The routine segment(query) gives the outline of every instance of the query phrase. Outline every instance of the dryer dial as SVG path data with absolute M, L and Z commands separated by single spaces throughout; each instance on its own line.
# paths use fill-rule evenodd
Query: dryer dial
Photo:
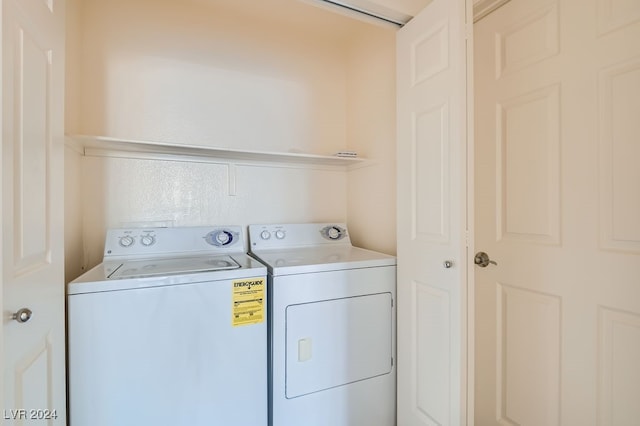
M 345 237 L 346 235 L 346 230 L 338 226 L 333 225 L 335 226 L 328 226 L 322 229 L 321 232 L 322 236 L 327 239 L 332 240 L 339 240 Z
M 284 230 L 277 230 L 275 233 L 276 238 L 282 240 L 280 239 L 284 239 L 286 235 Z
M 266 240 L 270 239 L 271 237 L 271 233 L 269 231 L 265 230 L 260 233 L 260 235 L 261 239 Z

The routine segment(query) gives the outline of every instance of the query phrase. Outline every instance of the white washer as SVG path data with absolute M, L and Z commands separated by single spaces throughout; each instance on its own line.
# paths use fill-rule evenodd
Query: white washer
M 207 426 L 213 424 L 259 426 L 267 426 L 267 362 L 266 267 L 245 254 L 241 227 L 185 227 L 175 228 L 115 229 L 107 231 L 104 262 L 70 283 L 67 288 L 69 417 L 71 426 L 104 426 L 125 425 L 148 426 Z
M 395 409 L 396 371 L 394 363 L 395 353 L 395 311 L 396 261 L 394 257 L 352 246 L 345 224 L 311 224 L 249 225 L 251 254 L 267 265 L 268 273 L 270 382 L 269 387 L 269 424 L 273 426 L 352 426 L 356 425 L 379 426 L 393 426 L 396 422 Z

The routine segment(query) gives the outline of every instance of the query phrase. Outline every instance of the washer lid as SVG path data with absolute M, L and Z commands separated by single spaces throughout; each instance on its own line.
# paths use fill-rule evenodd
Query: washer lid
M 268 271 L 273 275 L 287 275 L 318 272 L 375 267 L 396 265 L 396 257 L 348 245 L 343 246 L 294 248 L 283 250 L 273 250 L 255 251 L 251 253 L 268 266 Z
M 221 256 L 208 256 L 192 257 L 152 259 L 128 261 L 124 262 L 112 273 L 106 278 L 113 279 L 138 278 L 192 273 L 236 269 L 241 267 L 234 259 L 226 255 Z
M 122 261 L 110 261 L 99 264 L 79 277 L 67 284 L 67 293 L 70 297 L 77 294 L 97 293 L 101 292 L 140 289 L 196 283 L 230 282 L 237 279 L 244 279 L 264 276 L 268 273 L 266 266 L 244 253 L 237 253 L 226 256 L 191 256 L 179 258 L 174 257 L 170 258 Z M 120 277 L 116 280 L 115 273 L 118 269 L 125 268 L 133 262 L 144 264 L 152 264 L 167 261 L 178 262 L 178 267 L 189 271 L 179 273 L 172 269 L 163 274 L 159 272 L 155 275 L 142 274 L 134 277 Z M 211 263 L 215 260 L 230 258 L 239 266 L 232 269 L 217 269 Z M 187 263 L 200 259 L 200 264 L 205 263 L 204 268 L 183 268 L 186 259 L 190 259 Z

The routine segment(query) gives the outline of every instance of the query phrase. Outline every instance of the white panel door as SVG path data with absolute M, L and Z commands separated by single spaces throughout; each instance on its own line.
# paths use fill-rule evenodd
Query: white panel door
M 476 246 L 498 264 L 475 268 L 476 320 L 476 425 L 554 426 L 637 425 L 640 418 L 640 240 L 640 44 L 640 2 L 604 0 L 588 2 L 577 0 L 512 1 L 475 24 L 475 154 Z
M 467 98 L 468 94 L 467 55 L 467 41 L 470 25 L 465 19 L 470 16 L 470 6 L 463 0 L 434 0 L 417 16 L 397 33 L 398 147 L 398 322 L 398 425 L 462 425 L 467 423 L 467 261 L 466 238 Z
M 65 373 L 63 239 L 63 178 L 64 0 L 4 0 L 2 4 L 2 140 L 1 163 L 2 236 L 0 268 L 4 324 L 0 332 L 2 344 L 3 424 L 66 424 L 65 405 Z M 24 308 L 32 312 L 22 311 L 21 322 L 11 318 L 13 314 Z

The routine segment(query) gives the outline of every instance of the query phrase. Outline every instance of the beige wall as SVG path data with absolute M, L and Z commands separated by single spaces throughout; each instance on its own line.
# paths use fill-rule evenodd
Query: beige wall
M 78 276 L 83 272 L 84 261 L 83 244 L 83 220 L 82 209 L 83 201 L 81 189 L 82 176 L 81 171 L 81 154 L 72 146 L 68 144 L 65 148 L 65 226 L 64 230 L 65 240 L 65 278 L 67 282 Z M 79 56 L 80 37 L 79 30 L 81 11 L 79 0 L 66 0 L 66 29 L 65 106 L 65 132 L 75 131 L 78 127 Z
M 330 32 L 307 31 L 299 22 L 282 22 L 275 16 L 254 16 L 218 1 L 176 0 L 80 0 L 83 4 L 81 31 L 79 123 L 76 133 L 238 148 L 331 154 L 346 145 L 346 44 L 338 42 Z
M 353 170 L 348 177 L 348 223 L 353 242 L 357 245 L 391 254 L 396 254 L 396 138 L 395 119 L 396 115 L 395 90 L 395 38 L 384 32 L 379 32 L 354 38 L 349 60 L 348 97 L 348 141 L 351 148 L 371 160 L 371 165 Z
M 372 165 L 354 170 L 314 167 L 293 167 L 267 163 L 239 164 L 233 168 L 237 191 L 229 193 L 229 165 L 224 162 L 188 162 L 140 158 L 134 159 L 79 156 L 71 147 L 67 147 L 67 214 L 74 222 L 67 231 L 68 279 L 101 260 L 104 231 L 110 227 L 161 223 L 170 225 L 239 224 L 281 222 L 348 221 L 355 243 L 390 253 L 395 253 L 395 154 L 394 30 L 363 23 L 293 0 L 258 0 L 247 2 L 220 0 L 69 0 L 66 134 L 84 134 L 253 150 L 330 154 L 349 148 L 372 159 Z

